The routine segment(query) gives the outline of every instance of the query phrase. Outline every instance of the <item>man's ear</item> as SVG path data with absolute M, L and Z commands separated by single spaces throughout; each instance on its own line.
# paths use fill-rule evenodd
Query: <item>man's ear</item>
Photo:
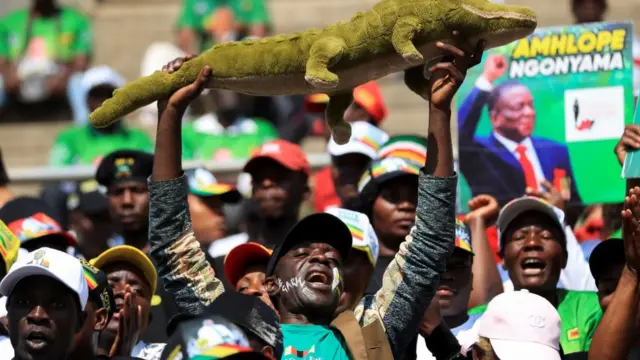
M 280 292 L 280 289 L 277 283 L 275 276 L 271 275 L 273 276 L 266 277 L 264 286 L 270 298 L 273 298 L 278 296 Z
M 93 314 L 95 314 L 95 318 L 94 331 L 96 332 L 100 332 L 104 330 L 107 326 L 108 322 L 108 313 L 106 309 L 104 308 L 100 308 Z
M 562 269 L 565 269 L 567 265 L 568 259 L 568 253 L 566 249 L 563 249 L 562 254 L 563 258 L 562 265 Z
M 275 350 L 270 346 L 265 346 L 259 351 L 264 355 L 269 359 L 272 360 L 277 360 L 275 354 Z

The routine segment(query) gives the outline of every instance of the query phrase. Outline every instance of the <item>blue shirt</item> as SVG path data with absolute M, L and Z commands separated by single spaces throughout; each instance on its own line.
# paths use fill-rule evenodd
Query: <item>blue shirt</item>
M 308 360 L 350 360 L 351 358 L 348 349 L 342 336 L 337 330 L 329 326 L 311 325 L 283 324 L 281 327 L 283 333 L 284 349 L 282 360 L 297 360 L 301 359 Z

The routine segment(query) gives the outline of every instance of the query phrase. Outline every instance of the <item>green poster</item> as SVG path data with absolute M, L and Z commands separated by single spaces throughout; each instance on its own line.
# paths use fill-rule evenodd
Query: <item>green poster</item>
M 640 151 L 636 151 L 631 152 L 627 153 L 624 164 L 623 173 L 623 178 L 640 178 Z M 638 102 L 635 112 L 633 123 L 634 124 L 640 125 L 640 102 Z
M 621 170 L 613 153 L 613 148 L 623 132 L 625 124 L 631 123 L 633 114 L 632 62 L 632 30 L 630 22 L 616 22 L 546 28 L 541 28 L 529 37 L 485 53 L 482 63 L 471 69 L 457 96 L 459 149 L 459 166 L 462 177 L 459 188 L 459 204 L 461 212 L 467 210 L 466 204 L 473 195 L 488 194 L 496 197 L 501 205 L 524 194 L 526 186 L 544 192 L 542 182 L 546 180 L 557 189 L 561 189 L 570 202 L 585 204 L 619 202 L 624 191 L 624 182 L 620 175 Z

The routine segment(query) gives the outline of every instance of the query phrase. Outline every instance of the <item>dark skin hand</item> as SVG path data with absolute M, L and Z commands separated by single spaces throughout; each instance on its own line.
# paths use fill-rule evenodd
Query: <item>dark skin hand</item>
M 525 190 L 525 195 L 537 197 L 545 200 L 561 210 L 565 210 L 566 201 L 568 201 L 570 197 L 570 179 L 565 177 L 562 182 L 562 190 L 559 190 L 555 187 L 547 180 L 542 181 L 541 184 L 544 190 L 535 190 L 531 188 L 527 187 Z
M 153 170 L 152 177 L 152 181 L 162 181 L 175 179 L 181 176 L 182 172 L 181 125 L 180 120 L 187 107 L 195 98 L 199 96 L 204 89 L 210 77 L 212 72 L 210 67 L 204 66 L 195 82 L 184 87 L 176 91 L 167 98 L 158 101 L 158 111 L 159 117 Z M 171 73 L 177 70 L 185 62 L 195 57 L 193 54 L 183 58 L 179 58 L 162 67 L 162 71 Z
M 119 356 L 129 356 L 136 344 L 137 344 L 143 322 L 143 313 L 141 305 L 134 306 L 132 298 L 134 292 L 130 285 L 126 285 L 125 289 L 124 302 L 123 308 L 119 312 L 118 330 L 113 344 L 109 353 L 110 357 Z
M 589 360 L 609 360 L 626 359 L 636 339 L 638 311 L 640 302 L 640 279 L 637 272 L 640 267 L 640 187 L 633 187 L 625 198 L 623 210 L 621 214 L 623 219 L 623 235 L 626 263 L 614 294 L 594 335 L 589 351 Z
M 623 166 L 626 155 L 629 151 L 640 149 L 640 125 L 631 124 L 626 126 L 622 136 L 614 148 L 614 152 L 617 158 L 620 165 Z
M 465 222 L 469 225 L 473 248 L 475 255 L 473 258 L 472 271 L 475 275 L 473 279 L 473 289 L 469 303 L 468 308 L 472 308 L 487 303 L 495 296 L 503 292 L 502 281 L 495 265 L 494 256 L 486 234 L 486 228 L 495 222 L 499 213 L 499 205 L 496 199 L 491 196 L 481 194 L 471 199 L 468 204 L 471 211 L 465 216 Z
M 478 43 L 474 50 L 466 52 L 452 45 L 437 41 L 436 46 L 449 54 L 443 61 L 430 67 L 428 71 L 430 75 L 428 81 L 428 86 L 424 88 L 420 86 L 421 80 L 417 78 L 411 89 L 422 97 L 430 101 L 428 140 L 428 149 L 429 159 L 424 166 L 426 174 L 442 177 L 450 177 L 453 173 L 453 157 L 450 126 L 452 101 L 455 94 L 461 85 L 466 75 L 468 69 L 476 65 L 481 61 L 484 43 Z M 459 39 L 462 43 L 466 43 L 458 31 L 453 31 L 454 38 Z M 408 72 L 406 76 L 424 76 L 421 70 L 417 72 Z
M 124 261 L 106 265 L 102 269 L 107 275 L 109 283 L 113 289 L 115 297 L 116 310 L 106 329 L 101 333 L 98 354 L 103 355 L 115 354 L 128 355 L 137 343 L 139 335 L 145 330 L 148 324 L 151 305 L 152 293 L 151 286 L 141 272 L 134 266 Z

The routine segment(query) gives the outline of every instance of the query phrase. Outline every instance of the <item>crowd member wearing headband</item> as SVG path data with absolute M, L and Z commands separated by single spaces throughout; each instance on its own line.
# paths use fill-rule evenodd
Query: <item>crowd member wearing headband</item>
M 356 121 L 351 124 L 352 134 L 348 144 L 338 145 L 331 137 L 327 150 L 331 158 L 331 164 L 326 170 L 322 170 L 315 175 L 314 207 L 317 212 L 324 211 L 331 207 L 349 206 L 357 198 L 358 192 L 357 185 L 360 178 L 370 161 L 377 158 L 377 151 L 381 145 L 387 141 L 388 136 L 385 132 L 365 121 Z M 329 171 L 329 176 L 324 175 L 323 171 Z
M 105 329 L 98 336 L 98 354 L 113 356 L 112 349 L 120 349 L 121 354 L 127 354 L 144 359 L 154 359 L 162 350 L 164 344 L 156 343 L 148 344 L 139 339 L 149 325 L 152 304 L 157 285 L 157 273 L 152 262 L 142 251 L 127 245 L 120 245 L 105 251 L 97 257 L 90 260 L 90 264 L 103 271 L 107 276 L 108 281 L 113 290 L 116 301 L 115 313 Z
M 373 274 L 378 256 L 379 249 L 378 240 L 367 216 L 361 213 L 341 208 L 330 208 L 326 212 L 337 217 L 345 223 L 350 231 L 352 236 L 352 249 L 349 254 L 344 263 L 343 275 L 344 283 L 344 294 L 338 312 L 346 310 L 354 310 L 356 306 L 365 294 L 367 285 Z
M 236 246 L 224 257 L 224 274 L 231 287 L 236 291 L 243 294 L 259 297 L 262 301 L 270 307 L 275 310 L 267 292 L 264 287 L 265 275 L 268 262 L 273 251 L 260 244 L 252 242 L 250 242 Z
M 58 220 L 54 214 L 55 212 L 47 203 L 40 199 L 29 197 L 17 197 L 0 209 L 0 218 L 15 235 L 20 241 L 22 248 L 28 251 L 32 251 L 45 246 L 65 252 L 69 251 L 74 252 L 77 243 L 75 237 L 68 232 L 64 231 Z
M 426 81 L 421 66 L 407 72 L 406 78 L 411 88 L 422 97 L 430 99 L 429 143 L 434 159 L 415 175 L 419 178 L 418 209 L 414 228 L 390 264 L 382 289 L 356 309 L 355 314 L 348 311 L 336 314 L 344 287 L 342 279 L 342 264 L 351 249 L 352 235 L 344 223 L 332 214 L 319 213 L 308 216 L 297 223 L 274 250 L 267 268 L 265 285 L 281 318 L 284 340 L 284 352 L 297 356 L 313 349 L 318 357 L 354 358 L 400 358 L 405 351 L 430 301 L 440 274 L 444 271 L 445 261 L 453 249 L 455 230 L 455 193 L 457 177 L 454 172 L 450 128 L 450 108 L 452 98 L 462 81 L 467 68 L 481 58 L 479 53 L 468 54 L 450 45 L 439 42 L 438 46 L 454 55 L 455 63 L 439 63 L 430 68 L 433 75 Z M 187 197 L 186 180 L 181 170 L 180 119 L 190 101 L 202 91 L 211 73 L 211 68 L 205 67 L 195 82 L 180 89 L 165 100 L 159 102 L 160 115 L 152 178 L 150 182 L 152 225 L 150 231 L 151 252 L 160 266 L 159 272 L 165 279 L 167 289 L 174 289 L 177 304 L 186 312 L 198 314 L 223 291 L 221 284 L 214 276 L 193 236 L 186 207 Z M 181 66 L 185 59 L 177 59 L 162 70 L 172 72 Z M 354 326 L 363 330 L 354 332 Z
M 0 208 L 4 207 L 4 204 L 14 198 L 14 195 L 10 192 L 8 188 L 9 180 L 5 165 L 3 158 L 1 148 L 0 150 Z
M 88 289 L 82 266 L 78 260 L 69 254 L 51 248 L 43 247 L 20 258 L 0 283 L 0 294 L 9 298 L 7 302 L 9 332 L 12 346 L 15 352 L 14 360 L 35 360 L 42 359 L 71 360 L 70 355 L 75 336 L 80 332 L 87 315 L 85 309 L 88 299 Z
M 84 260 L 79 258 L 83 268 L 83 273 L 87 283 L 88 289 L 88 301 L 86 307 L 87 317 L 81 330 L 75 337 L 74 341 L 73 350 L 70 357 L 72 359 L 92 359 L 96 357 L 95 350 L 96 350 L 99 333 L 103 331 L 113 316 L 116 307 L 114 294 L 107 279 L 107 275 Z

